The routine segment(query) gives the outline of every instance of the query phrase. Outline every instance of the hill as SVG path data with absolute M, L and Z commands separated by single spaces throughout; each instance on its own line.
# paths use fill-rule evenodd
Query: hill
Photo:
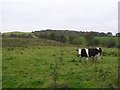
M 83 59 L 77 56 L 78 51 L 76 53 L 77 46 L 68 45 L 56 41 L 38 38 L 3 38 L 2 59 L 2 81 L 2 87 L 5 88 L 57 88 L 107 88 L 118 88 L 118 77 L 119 79 L 118 72 L 118 49 L 116 48 L 109 48 L 111 49 L 106 48 L 102 48 L 103 50 L 103 57 L 104 58 L 99 61 L 90 59 L 88 60 Z M 62 44 L 63 46 L 60 45 Z
M 118 77 L 119 79 L 118 70 L 118 48 L 116 48 L 117 38 L 119 37 L 103 37 L 93 36 L 95 37 L 90 36 L 91 40 L 95 41 L 94 42 L 92 46 L 93 47 L 98 44 L 98 46 L 102 47 L 103 51 L 102 55 L 103 59 L 100 60 L 89 58 L 89 60 L 83 59 L 77 56 L 78 52 L 76 52 L 76 49 L 80 48 L 87 47 L 88 40 L 89 36 L 86 40 L 86 36 L 80 36 L 79 33 L 75 32 L 71 32 L 71 33 L 67 31 L 66 32 L 62 31 L 41 31 L 40 33 L 38 32 L 24 33 L 20 34 L 12 33 L 7 36 L 3 36 L 2 41 L 2 49 L 0 49 L 0 53 L 2 56 L 2 81 L 2 87 L 5 88 L 57 88 L 109 88 L 118 88 Z M 46 35 L 42 35 L 43 33 L 47 33 Z M 105 48 L 107 47 L 113 47 L 111 48 Z M 32 37 L 29 36 L 31 35 Z
M 77 31 L 69 30 L 54 30 L 48 29 L 46 30 L 35 31 L 29 32 L 13 32 L 3 33 L 2 35 L 4 39 L 4 37 L 11 38 L 39 38 L 43 39 L 52 40 L 59 42 L 70 44 L 78 45 L 83 46 L 98 46 L 113 47 L 120 47 L 120 45 L 118 43 L 118 38 L 120 37 L 110 36 L 109 35 L 105 33 L 93 32 L 94 31 L 88 32 Z

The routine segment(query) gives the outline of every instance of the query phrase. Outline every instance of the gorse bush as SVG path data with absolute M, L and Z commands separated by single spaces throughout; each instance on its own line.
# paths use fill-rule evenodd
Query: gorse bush
M 100 40 L 99 39 L 95 39 L 94 37 L 93 41 L 94 45 L 98 45 L 97 46 L 100 44 Z
M 119 43 L 113 38 L 107 38 L 100 40 L 98 38 L 98 41 L 96 41 L 97 45 L 104 46 L 102 47 L 112 48 L 117 47 L 118 48 L 119 47 L 117 43 Z
M 119 42 L 118 37 L 94 37 L 91 35 L 89 35 L 89 34 L 83 37 L 79 36 L 69 35 L 71 36 L 67 36 L 60 34 L 62 35 L 56 35 L 51 33 L 50 36 L 52 37 L 48 38 L 4 38 L 3 36 L 2 41 L 2 46 L 5 47 L 9 46 L 12 47 L 17 47 L 30 46 L 30 45 L 32 46 L 39 45 L 43 46 L 46 45 L 44 46 L 49 45 L 54 45 L 54 46 L 62 44 L 64 45 L 65 44 L 70 44 L 83 46 L 87 47 L 85 46 L 99 46 L 111 48 L 117 47 L 118 48 L 120 47 L 120 43 Z
M 87 46 L 89 46 L 94 45 L 94 41 L 93 43 L 94 39 L 94 35 L 91 33 L 87 33 L 89 34 L 84 35 L 85 39 L 87 42 Z
M 110 39 L 105 42 L 106 47 L 111 48 L 116 46 L 116 43 L 114 39 Z
M 72 44 L 80 45 L 81 43 L 80 39 L 78 38 L 74 38 L 72 42 Z

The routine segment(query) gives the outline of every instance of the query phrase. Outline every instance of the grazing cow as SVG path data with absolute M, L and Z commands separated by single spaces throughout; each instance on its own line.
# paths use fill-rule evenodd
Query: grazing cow
M 102 49 L 100 48 L 90 48 L 86 49 L 88 48 L 84 48 L 83 49 L 79 49 L 75 50 L 78 51 L 78 55 L 83 58 L 86 58 L 88 60 L 89 57 L 94 57 L 92 58 L 97 57 L 97 59 L 100 59 L 101 57 Z

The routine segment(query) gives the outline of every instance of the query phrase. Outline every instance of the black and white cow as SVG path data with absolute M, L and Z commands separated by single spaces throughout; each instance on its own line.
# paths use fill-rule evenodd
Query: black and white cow
M 89 57 L 94 57 L 92 58 L 97 57 L 97 59 L 100 59 L 101 57 L 102 52 L 102 48 L 98 48 L 100 47 L 96 48 L 87 48 L 79 49 L 75 50 L 78 51 L 78 55 L 81 57 L 86 58 L 88 60 Z

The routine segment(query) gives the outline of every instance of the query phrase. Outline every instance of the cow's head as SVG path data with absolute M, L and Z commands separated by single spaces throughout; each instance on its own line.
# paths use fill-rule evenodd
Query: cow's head
M 103 49 L 99 47 L 95 47 L 99 50 L 100 55 L 101 55 L 103 50 L 101 50 Z
M 78 51 L 78 49 L 75 50 Z
M 81 54 L 81 49 L 76 49 L 76 52 L 77 50 L 79 57 Z

